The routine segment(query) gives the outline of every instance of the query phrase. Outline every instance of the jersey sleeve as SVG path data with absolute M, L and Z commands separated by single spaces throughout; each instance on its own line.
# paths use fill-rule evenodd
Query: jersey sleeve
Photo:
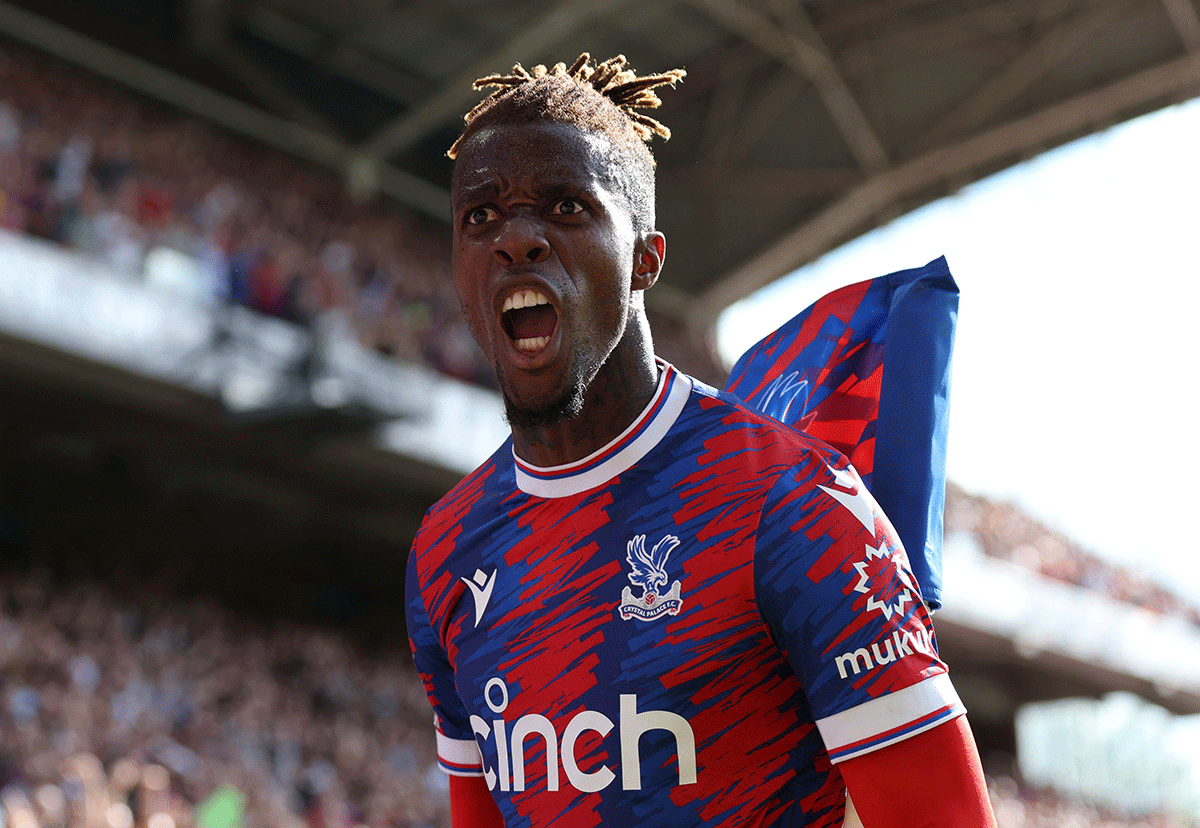
M 965 713 L 938 653 L 931 622 L 899 538 L 855 472 L 840 455 L 815 453 L 809 460 L 792 468 L 777 481 L 761 515 L 755 550 L 755 591 L 759 609 L 801 683 L 832 762 L 837 762 L 891 745 Z
M 455 688 L 452 669 L 445 651 L 429 618 L 417 566 L 417 549 L 415 545 L 409 557 L 405 586 L 408 634 L 416 668 L 423 681 L 426 692 L 433 709 L 439 767 L 447 774 L 455 776 L 483 776 L 482 760 L 466 710 Z

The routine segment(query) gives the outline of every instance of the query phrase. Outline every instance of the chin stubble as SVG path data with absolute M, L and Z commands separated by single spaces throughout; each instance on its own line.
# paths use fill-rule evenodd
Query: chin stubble
M 542 406 L 535 408 L 524 407 L 516 401 L 508 388 L 498 360 L 493 363 L 506 409 L 506 419 L 511 428 L 532 429 L 555 425 L 579 417 L 584 409 L 586 391 L 601 369 L 601 363 L 594 364 L 581 358 L 581 346 L 577 345 L 569 372 L 570 384 L 559 397 Z M 585 353 L 597 350 L 584 348 Z
M 505 405 L 505 417 L 511 428 L 531 429 L 554 425 L 579 416 L 582 412 L 584 403 L 584 389 L 581 383 L 573 384 L 563 395 L 544 406 L 536 408 L 524 408 L 513 400 L 499 371 L 497 372 Z

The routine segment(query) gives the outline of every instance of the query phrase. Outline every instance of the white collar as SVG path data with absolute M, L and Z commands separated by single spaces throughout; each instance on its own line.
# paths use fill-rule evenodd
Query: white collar
M 662 440 L 681 413 L 692 387 L 691 380 L 663 360 L 656 360 L 659 370 L 659 380 L 654 396 L 632 424 L 606 445 L 581 460 L 559 466 L 539 467 L 523 461 L 513 453 L 517 486 L 523 492 L 545 498 L 559 498 L 577 494 L 599 486 L 631 468 Z

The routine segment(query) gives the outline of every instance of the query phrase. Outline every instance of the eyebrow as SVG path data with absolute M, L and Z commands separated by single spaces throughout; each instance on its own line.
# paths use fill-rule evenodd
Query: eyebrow
M 595 195 L 595 184 L 599 181 L 593 177 L 584 176 L 582 180 L 565 181 L 561 180 L 554 181 L 539 189 L 535 196 L 541 198 L 549 198 L 572 195 Z M 500 191 L 507 188 L 498 185 L 495 179 L 490 178 L 477 184 L 461 186 L 452 199 L 452 208 L 456 209 L 464 205 L 496 197 Z
M 498 189 L 494 180 L 490 180 L 471 186 L 463 186 L 458 188 L 452 199 L 452 206 L 457 207 L 465 201 L 476 201 L 486 196 L 496 193 Z

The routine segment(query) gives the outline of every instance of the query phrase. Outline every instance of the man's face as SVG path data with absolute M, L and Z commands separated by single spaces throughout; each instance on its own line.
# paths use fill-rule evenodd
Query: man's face
M 638 265 L 647 247 L 633 230 L 629 205 L 611 175 L 606 160 L 607 140 L 564 124 L 542 123 L 482 129 L 459 149 L 452 186 L 454 224 L 453 265 L 457 291 L 471 332 L 494 364 L 512 425 L 528 427 L 547 425 L 579 414 L 588 387 L 625 332 L 633 287 L 646 287 Z

